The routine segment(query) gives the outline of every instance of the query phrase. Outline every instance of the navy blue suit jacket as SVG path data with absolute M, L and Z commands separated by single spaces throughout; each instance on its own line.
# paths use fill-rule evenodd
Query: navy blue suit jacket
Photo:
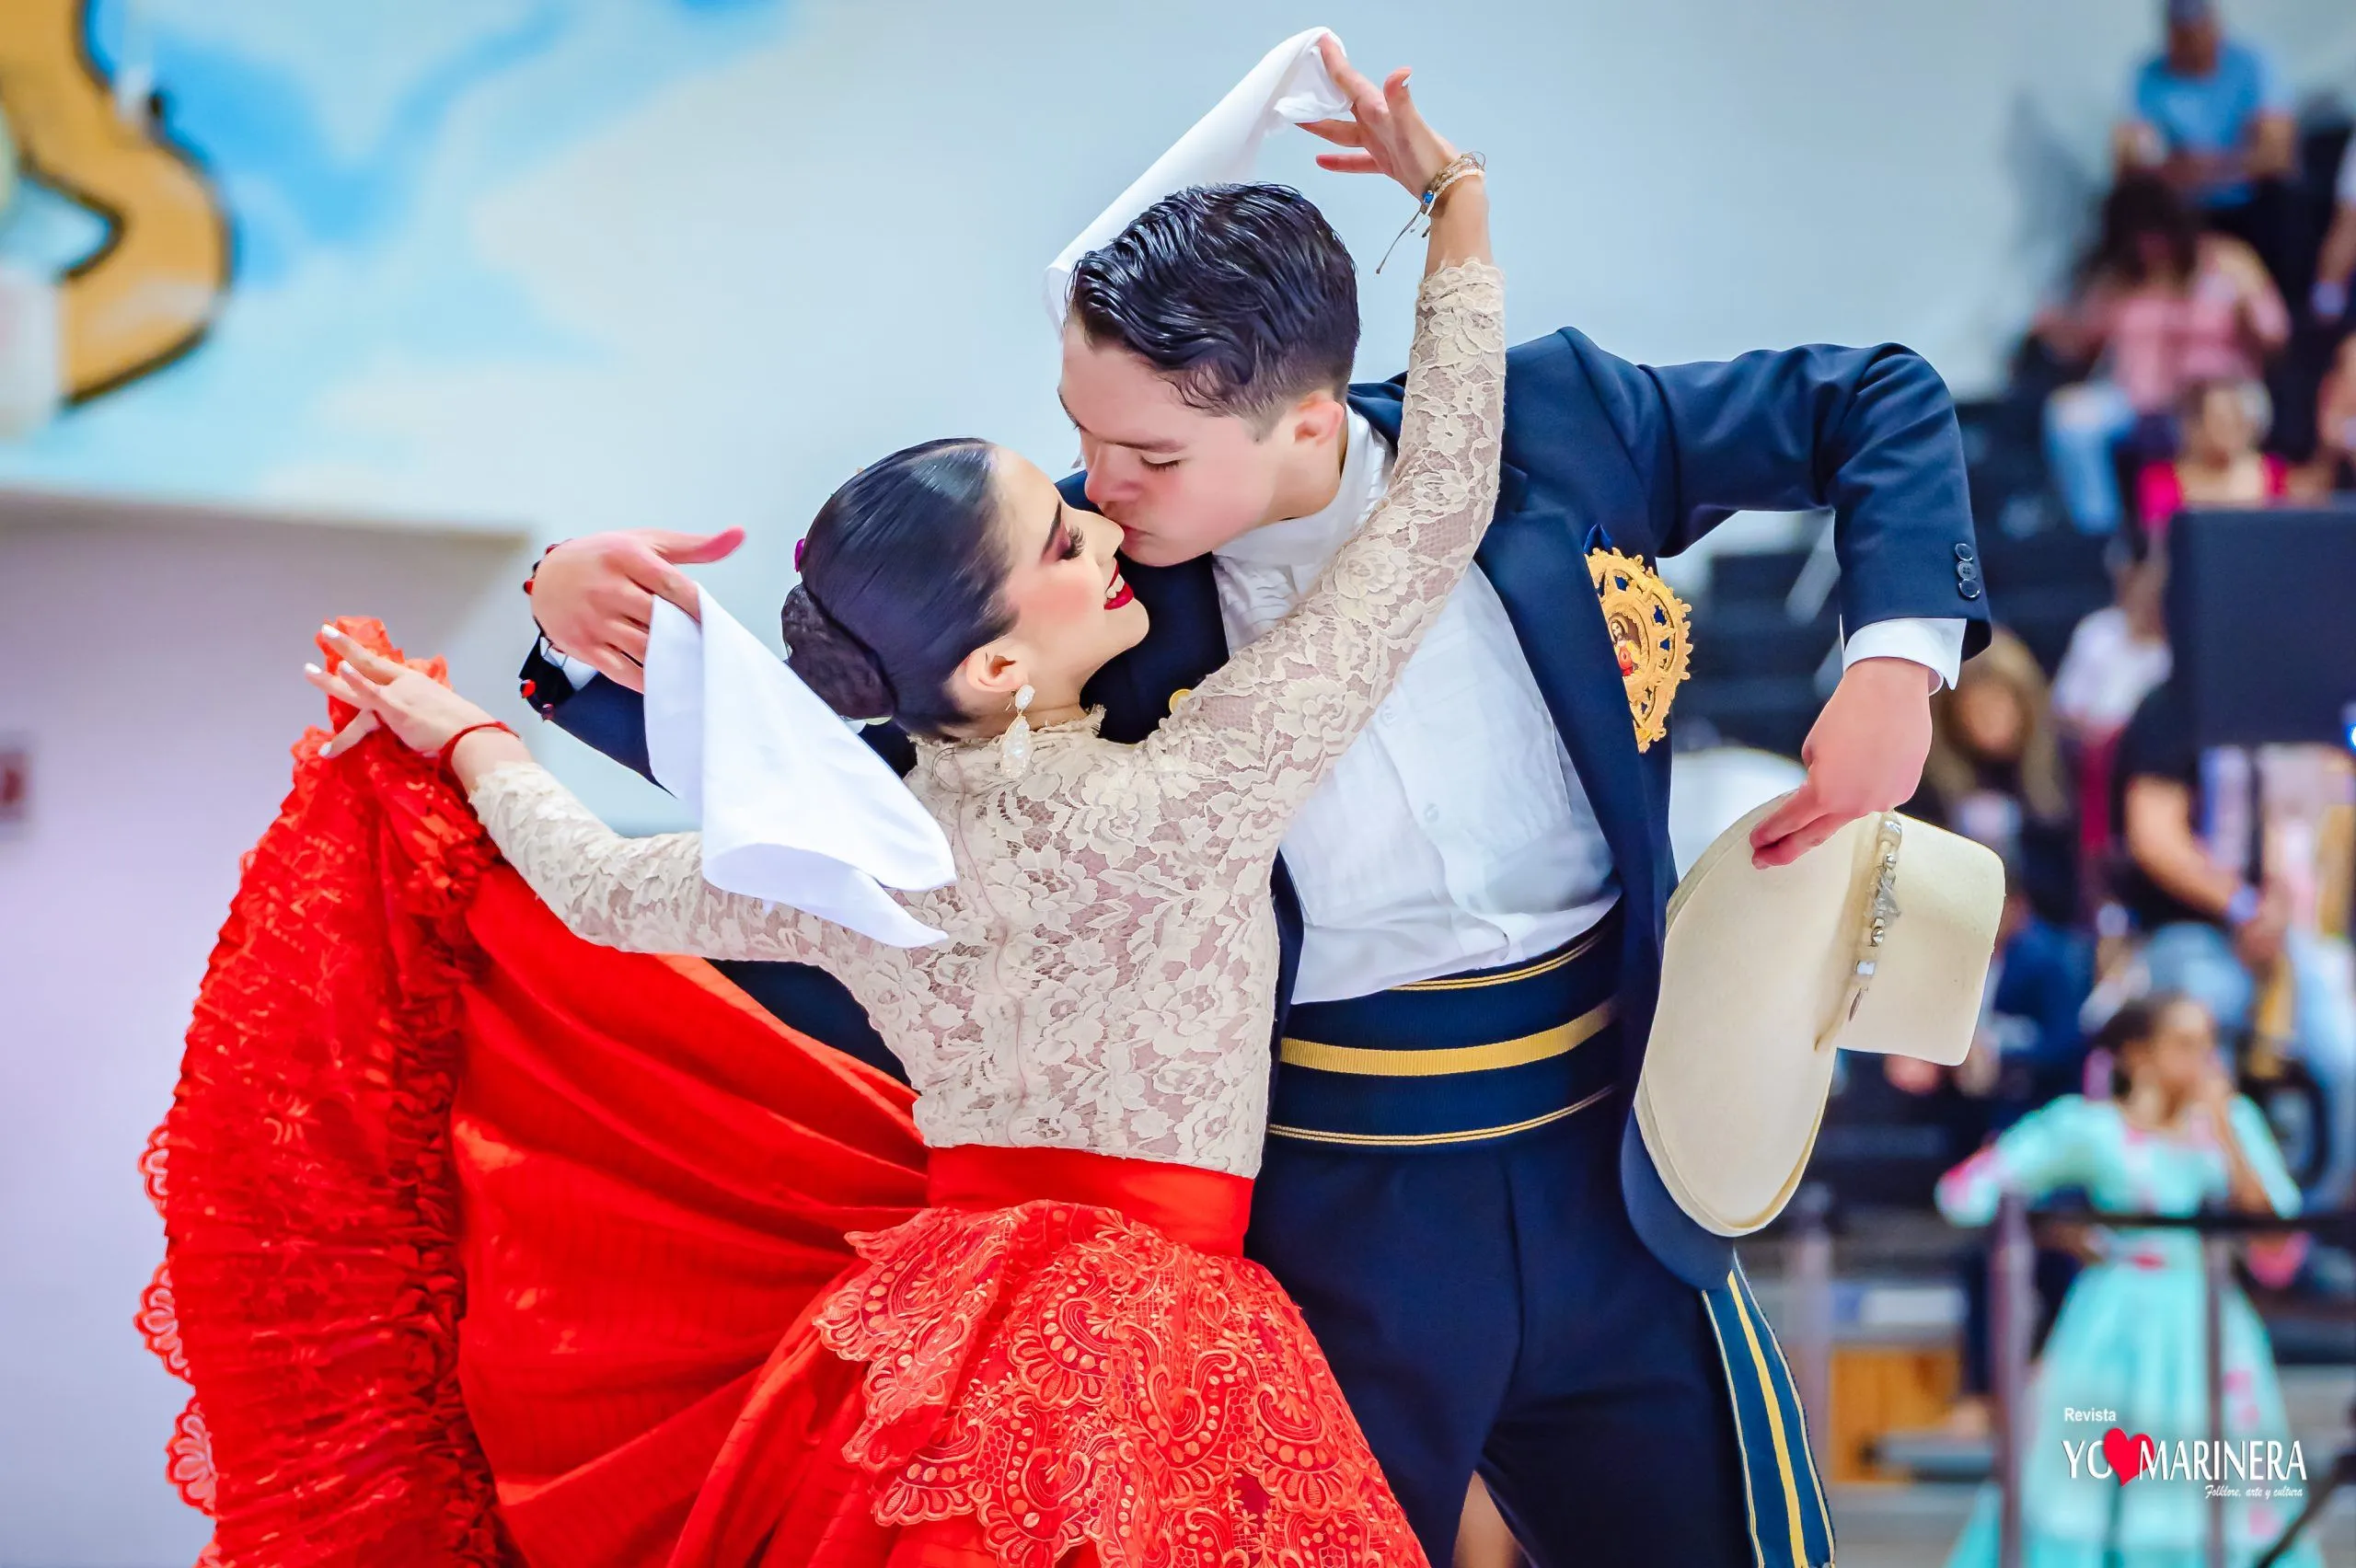
M 1620 992 L 1626 1082 L 1634 1083 L 1658 994 L 1665 905 L 1675 878 L 1667 829 L 1669 747 L 1638 753 L 1625 691 L 1584 558 L 1603 546 L 1648 558 L 1678 553 L 1737 510 L 1834 510 L 1844 626 L 1903 617 L 1966 618 L 1968 654 L 1988 639 L 1958 428 L 1946 386 L 1922 358 L 1898 346 L 1759 352 L 1726 363 L 1649 368 L 1618 359 L 1568 328 L 1509 352 L 1501 500 L 1477 561 L 1497 592 L 1610 845 L 1626 913 Z M 1145 641 L 1101 670 L 1083 696 L 1106 709 L 1105 735 L 1133 743 L 1160 723 L 1174 693 L 1196 685 L 1229 655 L 1208 558 L 1169 567 L 1124 566 L 1152 622 Z M 1730 1249 L 1686 1217 L 1663 1189 L 1631 1121 L 1623 1130 L 1623 1186 L 1636 1231 L 1670 1269 L 1699 1287 L 1724 1283 Z M 613 682 L 594 682 L 569 700 L 541 696 L 542 710 L 601 751 L 646 770 L 639 698 Z M 752 975 L 756 995 L 797 1026 L 867 1056 L 881 1043 L 823 1026 L 857 1009 L 831 980 L 806 970 L 795 977 Z M 1274 881 L 1282 945 L 1278 1031 L 1297 971 L 1302 927 L 1299 905 L 1280 861 Z M 1404 378 L 1351 387 L 1349 404 L 1395 445 Z M 548 695 L 571 691 L 562 675 L 536 659 L 525 670 Z M 882 730 L 868 732 L 886 755 L 905 761 L 906 741 Z M 1068 499 L 1085 506 L 1082 474 L 1062 481 Z

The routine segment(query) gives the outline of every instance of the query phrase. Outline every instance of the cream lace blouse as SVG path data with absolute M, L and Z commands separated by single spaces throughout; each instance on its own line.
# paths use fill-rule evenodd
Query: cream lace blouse
M 1097 717 L 1037 731 L 1027 768 L 1011 778 L 995 743 L 921 744 L 909 787 L 945 826 L 957 867 L 954 884 L 901 901 L 948 940 L 914 951 L 882 945 L 814 917 L 705 883 L 695 834 L 621 838 L 537 764 L 502 767 L 478 782 L 472 803 L 505 857 L 574 933 L 618 949 L 815 963 L 843 979 L 909 1072 L 920 1134 L 930 1145 L 1052 1146 L 1253 1175 L 1261 1158 L 1278 947 L 1267 882 L 1290 818 L 1369 720 L 1471 560 L 1495 507 L 1505 397 L 1502 276 L 1478 262 L 1440 271 L 1422 285 L 1401 439 L 1389 494 L 1289 617 L 1194 689 L 1153 735 L 1133 747 L 1101 739 Z

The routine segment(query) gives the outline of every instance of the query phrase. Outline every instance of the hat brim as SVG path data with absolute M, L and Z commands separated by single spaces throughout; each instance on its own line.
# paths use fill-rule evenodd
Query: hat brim
M 1661 992 L 1633 1106 L 1640 1133 L 1667 1189 L 1694 1220 L 1719 1236 L 1747 1236 L 1773 1221 L 1797 1190 L 1821 1130 L 1840 1047 L 1905 1054 L 1952 1065 L 1969 1050 L 2004 894 L 2001 866 L 1987 848 L 1928 825 L 1899 818 L 1898 915 L 1888 921 L 1888 946 L 1870 948 L 1877 973 L 1860 996 L 1850 986 L 1872 920 L 1885 818 L 1879 813 L 1851 823 L 1788 867 L 1759 868 L 1750 863 L 1750 834 L 1781 801 L 1771 801 L 1748 813 L 1710 846 L 1675 892 L 1669 904 Z

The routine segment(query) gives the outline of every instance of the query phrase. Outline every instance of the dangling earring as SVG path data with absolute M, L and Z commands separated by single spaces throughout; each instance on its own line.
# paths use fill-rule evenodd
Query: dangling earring
M 1031 730 L 1025 714 L 1035 695 L 1034 687 L 1026 683 L 1017 692 L 1014 698 L 1015 717 L 1001 734 L 1000 744 L 1002 770 L 1008 778 L 1020 778 L 1026 768 L 1031 751 Z

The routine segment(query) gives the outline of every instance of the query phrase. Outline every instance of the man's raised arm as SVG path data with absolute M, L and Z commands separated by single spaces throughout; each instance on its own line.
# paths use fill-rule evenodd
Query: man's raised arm
M 1724 363 L 1653 367 L 1631 364 L 1565 329 L 1565 354 L 1542 356 L 1519 397 L 1585 393 L 1600 400 L 1645 494 L 1647 538 L 1633 543 L 1663 556 L 1682 550 L 1738 510 L 1834 512 L 1845 673 L 1802 750 L 1808 781 L 1753 835 L 1754 856 L 1763 864 L 1784 864 L 1858 814 L 1893 808 L 1914 793 L 1930 742 L 1929 694 L 1988 639 L 1988 619 L 1958 425 L 1946 385 L 1922 357 L 1895 344 L 1864 349 L 1819 346 L 1750 353 Z

